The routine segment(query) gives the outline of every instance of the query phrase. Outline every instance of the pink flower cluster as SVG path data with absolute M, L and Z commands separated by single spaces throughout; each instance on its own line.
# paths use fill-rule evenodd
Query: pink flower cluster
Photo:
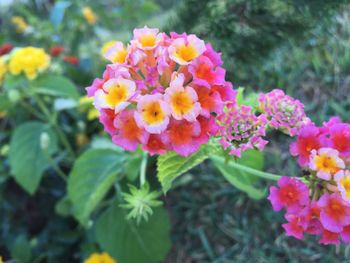
M 230 154 L 241 158 L 241 153 L 250 149 L 257 149 L 262 151 L 268 142 L 261 137 L 265 136 L 266 130 L 267 120 L 264 114 L 257 116 L 255 114 L 250 106 L 242 105 L 237 105 L 237 103 L 230 103 L 225 108 L 223 112 L 217 116 L 217 121 L 219 125 L 218 135 L 221 136 L 220 142 L 224 149 L 228 149 Z
M 298 157 L 298 162 L 305 171 L 306 176 L 301 180 L 296 178 L 282 177 L 278 183 L 278 188 L 273 185 L 270 189 L 269 199 L 275 211 L 285 208 L 286 212 L 285 216 L 287 223 L 282 225 L 287 234 L 296 238 L 302 239 L 305 233 L 321 236 L 319 243 L 323 244 L 340 244 L 340 240 L 350 244 L 350 173 L 349 169 L 350 159 L 350 124 L 344 123 L 338 117 L 334 117 L 320 127 L 318 127 L 313 124 L 309 124 L 301 128 L 300 132 L 296 141 L 291 144 L 291 154 Z
M 132 41 L 126 47 L 122 42 L 118 42 L 107 50 L 104 56 L 112 62 L 106 66 L 102 79 L 95 79 L 92 85 L 87 88 L 88 96 L 94 97 L 94 104 L 100 113 L 100 121 L 111 136 L 114 143 L 130 151 L 136 150 L 139 145 L 151 154 L 163 154 L 172 149 L 182 156 L 187 156 L 197 151 L 201 145 L 206 143 L 211 135 L 215 135 L 218 127 L 213 116 L 222 113 L 225 103 L 234 100 L 234 91 L 231 83 L 225 80 L 225 71 L 222 67 L 221 54 L 214 51 L 211 45 L 193 35 L 170 33 L 170 37 L 156 29 L 144 27 L 140 29 L 135 29 Z
M 304 105 L 300 101 L 293 98 L 285 94 L 281 89 L 275 89 L 268 93 L 262 94 L 258 97 L 260 111 L 265 114 L 268 120 L 268 123 L 272 128 L 281 130 L 283 132 L 291 136 L 297 135 L 300 129 L 307 124 L 311 122 L 304 112 Z

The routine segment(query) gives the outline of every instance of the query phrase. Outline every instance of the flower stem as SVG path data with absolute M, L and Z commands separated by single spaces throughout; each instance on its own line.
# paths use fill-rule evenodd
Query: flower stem
M 144 151 L 142 158 L 142 160 L 140 170 L 140 186 L 141 188 L 144 184 L 146 180 L 146 172 L 147 164 L 148 154 L 145 152 Z
M 48 122 L 53 126 L 56 131 L 59 138 L 61 142 L 69 153 L 70 153 L 73 158 L 75 158 L 75 153 L 68 140 L 66 136 L 59 126 L 56 121 L 56 116 L 55 114 L 51 114 L 49 110 L 46 106 L 44 102 L 41 100 L 39 96 L 34 96 L 35 99 L 39 107 L 42 111 L 46 117 Z
M 261 178 L 270 180 L 277 181 L 280 179 L 281 175 L 278 175 L 266 172 L 261 171 L 238 163 L 233 161 L 225 163 L 224 159 L 217 156 L 211 156 L 210 158 L 215 161 L 236 169 L 246 172 Z

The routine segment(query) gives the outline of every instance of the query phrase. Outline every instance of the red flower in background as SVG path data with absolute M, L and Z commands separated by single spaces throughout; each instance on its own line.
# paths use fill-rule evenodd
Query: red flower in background
M 63 61 L 67 62 L 73 65 L 78 65 L 79 63 L 79 59 L 77 57 L 73 56 L 64 56 L 63 59 Z
M 8 43 L 4 43 L 4 44 L 0 46 L 0 56 L 7 54 L 12 50 L 13 46 L 12 44 Z
M 50 52 L 51 56 L 56 57 L 60 55 L 64 50 L 64 47 L 60 45 L 55 45 L 57 46 L 54 46 L 50 48 Z

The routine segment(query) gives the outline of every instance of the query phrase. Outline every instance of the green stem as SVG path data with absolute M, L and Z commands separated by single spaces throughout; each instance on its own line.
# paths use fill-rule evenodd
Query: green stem
M 65 173 L 64 173 L 53 159 L 50 154 L 46 151 L 44 151 L 48 159 L 50 164 L 52 167 L 56 172 L 63 180 L 64 181 L 66 182 L 67 180 Z
M 146 180 L 146 172 L 147 164 L 148 154 L 145 152 L 144 151 L 142 158 L 142 160 L 140 170 L 140 186 L 141 188 L 144 184 Z
M 50 112 L 43 101 L 41 100 L 39 96 L 34 96 L 35 99 L 40 109 L 42 110 L 50 124 L 53 126 L 56 131 L 61 142 L 64 146 L 69 152 L 74 159 L 75 157 L 75 153 L 68 140 L 66 136 L 59 126 L 56 121 L 56 115 L 51 113 Z
M 217 156 L 211 156 L 210 158 L 215 161 L 226 165 L 232 168 L 234 168 L 251 174 L 261 178 L 270 180 L 277 181 L 281 178 L 281 175 L 272 174 L 272 173 L 265 172 L 249 167 L 239 164 L 236 162 L 229 162 L 225 164 L 225 161 L 221 158 Z
M 24 101 L 21 101 L 20 104 L 27 110 L 31 113 L 37 118 L 43 121 L 47 120 L 46 119 L 44 115 L 43 115 L 34 108 L 29 104 Z

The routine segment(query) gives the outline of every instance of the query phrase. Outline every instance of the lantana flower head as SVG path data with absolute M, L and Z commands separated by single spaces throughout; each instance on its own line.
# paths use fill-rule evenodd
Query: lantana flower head
M 267 142 L 263 137 L 265 135 L 267 120 L 264 114 L 257 116 L 253 112 L 251 107 L 243 105 L 239 106 L 234 103 L 226 105 L 226 109 L 217 118 L 219 128 L 218 133 L 221 137 L 220 142 L 224 149 L 229 149 L 229 154 L 240 157 L 242 152 L 251 149 L 263 150 Z
M 258 97 L 260 110 L 266 115 L 269 121 L 269 124 L 272 128 L 280 130 L 291 136 L 297 135 L 300 129 L 307 124 L 311 122 L 304 112 L 304 105 L 300 101 L 293 98 L 285 94 L 281 89 L 275 89 L 270 92 L 265 94 L 260 94 L 259 99 Z
M 94 98 L 94 105 L 100 112 L 100 121 L 104 126 L 105 130 L 112 136 L 113 142 L 127 150 L 134 151 L 139 145 L 151 154 L 164 154 L 172 149 L 181 155 L 186 156 L 198 151 L 200 145 L 207 143 L 210 136 L 216 135 L 218 125 L 215 121 L 216 115 L 222 113 L 224 105 L 235 99 L 233 85 L 225 80 L 225 70 L 221 68 L 222 62 L 220 55 L 208 44 L 194 35 L 172 33 L 167 35 L 154 28 L 143 27 L 145 28 L 135 29 L 133 37 L 130 43 L 115 42 L 105 49 L 104 57 L 110 61 L 103 74 L 102 78 L 97 78 L 87 90 L 88 96 Z
M 296 238 L 302 239 L 305 233 L 320 236 L 319 243 L 325 245 L 332 244 L 336 245 L 340 244 L 341 240 L 346 243 L 350 243 L 350 177 L 348 157 L 347 153 L 348 139 L 348 124 L 344 123 L 337 117 L 333 117 L 328 121 L 323 123 L 322 127 L 318 127 L 313 124 L 309 124 L 301 128 L 300 132 L 297 139 L 291 146 L 291 153 L 299 158 L 299 163 L 303 169 L 305 176 L 301 179 L 289 179 L 290 181 L 295 180 L 304 180 L 305 192 L 310 201 L 302 204 L 299 202 L 297 206 L 289 206 L 280 201 L 281 198 L 282 186 L 286 180 L 283 176 L 278 182 L 280 189 L 273 186 L 270 189 L 270 194 L 269 199 L 274 210 L 286 209 L 285 217 L 288 222 L 282 225 L 287 234 Z M 282 196 L 295 196 L 295 189 L 294 192 L 285 187 L 285 192 L 290 193 Z
M 50 56 L 42 48 L 30 47 L 25 47 L 23 48 L 19 48 L 14 50 L 11 54 L 9 64 L 9 72 L 14 75 L 17 75 L 21 73 L 25 73 L 26 77 L 31 80 L 37 77 L 38 73 L 42 72 L 47 69 L 50 65 L 51 61 Z

